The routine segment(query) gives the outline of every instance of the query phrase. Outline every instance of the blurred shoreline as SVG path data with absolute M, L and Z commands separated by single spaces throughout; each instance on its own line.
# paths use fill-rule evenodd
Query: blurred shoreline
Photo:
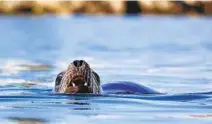
M 119 15 L 132 14 L 141 15 L 145 14 L 162 15 L 198 15 L 211 16 L 212 14 L 212 1 L 44 1 L 40 0 L 28 1 L 22 1 L 16 0 L 18 1 L 0 1 L 0 14 L 3 15 L 20 15 L 18 14 L 26 15 L 32 15 L 55 14 L 78 14 L 101 15 L 108 15 L 106 14 Z

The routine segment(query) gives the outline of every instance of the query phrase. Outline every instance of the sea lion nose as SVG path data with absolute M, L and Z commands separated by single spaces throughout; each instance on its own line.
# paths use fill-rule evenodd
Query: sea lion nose
M 73 61 L 73 63 L 75 67 L 79 67 L 82 66 L 83 62 L 83 60 L 77 60 Z

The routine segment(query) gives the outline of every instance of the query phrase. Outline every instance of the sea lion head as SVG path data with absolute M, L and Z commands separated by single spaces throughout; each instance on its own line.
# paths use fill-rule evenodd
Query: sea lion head
M 79 93 L 88 93 L 99 94 L 100 92 L 100 79 L 97 73 L 93 71 L 90 67 L 88 63 L 83 60 L 75 60 L 70 64 L 66 70 L 58 74 L 55 83 L 55 91 L 59 93 L 68 93 L 72 94 Z

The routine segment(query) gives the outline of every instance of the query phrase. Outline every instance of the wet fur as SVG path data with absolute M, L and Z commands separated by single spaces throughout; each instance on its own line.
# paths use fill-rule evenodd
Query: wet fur
M 71 63 L 66 70 L 59 73 L 56 78 L 55 83 L 55 92 L 62 93 L 68 93 L 68 87 L 70 80 L 71 82 L 71 77 L 75 74 L 80 72 L 84 75 L 86 79 L 84 79 L 88 82 L 88 86 L 86 90 L 86 87 L 82 87 L 85 89 L 81 89 L 80 93 L 81 92 L 85 91 L 85 93 L 88 93 L 99 94 L 101 90 L 100 85 L 100 78 L 98 74 L 92 70 L 88 64 L 84 61 L 82 59 L 83 63 L 82 66 L 85 68 L 82 68 L 82 70 L 75 69 L 74 65 L 73 64 L 74 62 Z

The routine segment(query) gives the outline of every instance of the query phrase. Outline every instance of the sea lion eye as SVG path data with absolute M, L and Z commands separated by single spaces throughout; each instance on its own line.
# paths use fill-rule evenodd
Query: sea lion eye
M 77 67 L 78 67 L 78 60 L 74 60 L 76 61 L 73 61 L 74 66 Z
M 57 76 L 55 81 L 55 85 L 60 85 L 62 77 L 63 77 L 64 73 L 65 72 L 60 72 Z
M 63 76 L 57 76 L 55 83 L 56 81 L 56 85 L 60 85 L 60 84 L 62 77 Z
M 73 61 L 74 66 L 77 67 L 81 67 L 82 66 L 84 61 L 82 60 L 77 60 Z
M 100 85 L 100 79 L 99 75 L 95 72 L 93 70 L 93 73 L 95 77 L 95 78 Z
M 82 66 L 83 64 L 83 60 L 79 60 L 79 65 Z

